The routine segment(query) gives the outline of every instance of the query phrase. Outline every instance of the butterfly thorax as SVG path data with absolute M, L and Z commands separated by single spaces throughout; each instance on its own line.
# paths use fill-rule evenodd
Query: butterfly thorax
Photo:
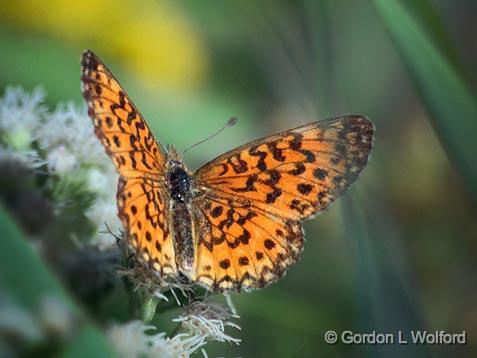
M 172 145 L 168 145 L 167 149 L 167 153 L 166 176 L 168 187 L 170 189 L 171 199 L 178 202 L 186 203 L 190 195 L 191 179 L 190 175 L 181 160 L 180 156 Z
M 172 167 L 171 171 L 169 171 L 168 176 L 169 187 L 171 192 L 171 199 L 180 202 L 185 203 L 190 191 L 190 178 L 188 174 L 184 168 L 180 164 Z

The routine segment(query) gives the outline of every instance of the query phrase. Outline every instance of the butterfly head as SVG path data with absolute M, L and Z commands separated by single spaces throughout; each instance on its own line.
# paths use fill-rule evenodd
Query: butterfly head
M 181 156 L 175 148 L 175 147 L 169 144 L 167 146 L 167 152 L 168 162 L 172 164 L 174 164 L 171 162 L 177 162 L 182 163 L 182 158 Z

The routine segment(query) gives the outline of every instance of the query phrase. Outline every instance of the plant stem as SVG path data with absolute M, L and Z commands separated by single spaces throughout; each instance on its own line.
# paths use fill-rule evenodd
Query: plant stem
M 144 323 L 150 323 L 154 317 L 156 312 L 156 308 L 158 304 L 159 300 L 159 298 L 152 294 L 150 294 L 145 300 L 141 308 L 141 318 Z

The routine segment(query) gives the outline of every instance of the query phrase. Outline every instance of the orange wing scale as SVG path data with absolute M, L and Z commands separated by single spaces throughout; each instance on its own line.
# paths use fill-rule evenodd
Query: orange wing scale
M 96 135 L 102 143 L 120 175 L 117 197 L 119 216 L 128 234 L 128 242 L 136 252 L 138 258 L 163 274 L 175 274 L 177 270 L 174 255 L 173 241 L 170 233 L 164 185 L 164 171 L 166 159 L 143 118 L 118 82 L 107 68 L 92 52 L 86 51 L 82 57 L 82 73 L 83 95 L 88 105 L 88 113 L 93 121 Z

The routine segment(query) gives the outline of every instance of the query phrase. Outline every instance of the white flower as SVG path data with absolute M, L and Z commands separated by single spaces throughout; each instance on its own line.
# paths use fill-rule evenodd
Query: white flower
M 34 134 L 38 125 L 47 109 L 40 105 L 44 98 L 44 92 L 39 88 L 35 89 L 30 95 L 20 88 L 7 87 L 4 96 L 0 98 L 0 131 L 6 147 L 0 147 L 0 161 L 12 161 L 21 163 L 30 168 L 35 168 L 43 164 L 40 159 L 36 150 L 30 148 L 31 143 L 34 139 Z
M 77 167 L 78 163 L 76 158 L 64 145 L 60 145 L 52 150 L 47 154 L 47 165 L 50 172 L 55 174 L 64 175 L 73 170 Z
M 122 227 L 117 215 L 116 202 L 116 195 L 118 176 L 111 161 L 107 156 L 100 142 L 95 136 L 91 120 L 86 113 L 86 106 L 79 110 L 74 104 L 70 103 L 65 105 L 59 105 L 54 112 L 45 116 L 44 123 L 37 129 L 37 139 L 41 148 L 48 153 L 47 160 L 49 170 L 58 175 L 74 175 L 78 169 L 86 173 L 86 187 L 96 194 L 96 199 L 85 214 L 97 227 L 97 233 L 92 241 L 101 249 L 107 249 L 115 244 L 115 239 L 109 232 L 118 232 Z
M 74 104 L 70 103 L 65 105 L 59 105 L 53 113 L 46 115 L 41 125 L 36 132 L 36 138 L 41 148 L 47 152 L 51 152 L 58 148 L 63 148 L 76 157 L 76 161 L 86 166 L 87 164 L 99 167 L 104 167 L 111 164 L 104 151 L 101 145 L 94 134 L 93 127 L 91 121 L 87 116 L 84 109 L 80 110 Z
M 165 333 L 147 333 L 157 329 L 151 325 L 146 325 L 138 320 L 136 320 L 125 324 L 113 326 L 109 331 L 109 337 L 113 345 L 121 357 L 162 357 L 166 358 L 187 357 L 206 344 L 204 337 L 198 336 L 192 336 L 185 334 L 176 335 L 171 338 L 167 338 Z
M 118 176 L 111 161 L 107 156 L 101 144 L 94 134 L 93 125 L 90 118 L 86 114 L 86 108 L 80 110 L 70 103 L 57 108 L 51 115 L 47 116 L 45 123 L 38 129 L 38 140 L 40 147 L 48 153 L 48 168 L 56 174 L 65 175 L 72 173 L 76 170 L 86 171 L 86 187 L 96 194 L 96 199 L 85 214 L 95 225 L 97 229 L 93 242 L 97 244 L 100 249 L 107 249 L 115 244 L 115 239 L 109 232 L 117 233 L 122 227 L 117 215 L 116 202 L 116 195 Z
M 35 88 L 31 94 L 26 93 L 21 87 L 7 87 L 3 96 L 0 100 L 0 131 L 8 137 L 9 144 L 18 149 L 26 149 L 34 138 L 34 134 L 44 116 L 47 111 L 46 107 L 42 105 L 45 95 L 41 88 Z
M 115 188 L 111 191 L 106 191 L 105 189 L 112 184 L 110 176 L 107 174 L 112 174 L 110 173 L 106 174 L 104 170 L 99 170 L 98 168 L 94 168 L 89 171 L 87 181 L 87 186 L 91 191 L 103 193 L 106 196 L 110 196 L 110 194 L 115 192 Z
M 109 229 L 114 233 L 119 231 L 122 226 L 117 216 L 116 201 L 116 192 L 118 176 L 111 161 L 107 156 L 101 144 L 94 134 L 93 125 L 86 112 L 86 106 L 79 108 L 72 103 L 60 105 L 51 113 L 43 104 L 44 92 L 37 87 L 30 95 L 20 88 L 6 88 L 4 96 L 0 100 L 0 131 L 4 145 L 0 145 L 0 161 L 12 161 L 22 163 L 28 168 L 35 170 L 46 163 L 46 168 L 49 174 L 54 174 L 63 177 L 85 178 L 85 186 L 96 195 L 96 199 L 85 215 L 97 226 L 97 233 L 93 240 L 102 250 L 111 247 L 115 241 L 113 236 L 106 233 Z
M 105 169 L 93 168 L 89 170 L 87 181 L 87 187 L 97 194 L 96 200 L 91 207 L 87 210 L 85 214 L 98 228 L 98 233 L 95 238 L 96 243 L 100 249 L 105 249 L 109 248 L 115 244 L 115 238 L 111 233 L 117 233 L 122 229 L 122 225 L 117 215 L 116 199 L 117 183 L 118 176 L 112 164 L 109 161 L 110 166 L 105 166 Z
M 46 163 L 45 161 L 41 160 L 36 150 L 14 150 L 10 148 L 7 149 L 0 147 L 0 162 L 5 163 L 17 163 L 21 164 L 26 168 L 34 169 Z
M 69 148 L 69 152 L 74 154 L 81 170 L 87 171 L 86 180 L 87 188 L 96 194 L 96 200 L 85 214 L 97 226 L 97 232 L 94 241 L 100 249 L 107 249 L 115 244 L 115 239 L 109 232 L 117 233 L 122 227 L 121 223 L 117 215 L 116 196 L 118 176 L 111 161 L 107 156 L 101 144 L 94 134 L 93 127 L 91 120 L 86 114 L 86 109 L 79 111 L 74 105 L 70 104 L 65 106 L 59 106 L 42 128 L 43 130 L 42 142 L 45 148 L 65 145 Z M 47 128 L 56 127 L 65 134 L 59 136 Z
M 122 227 L 118 217 L 117 216 L 117 207 L 116 209 L 115 199 L 111 199 L 109 202 L 98 198 L 86 212 L 85 216 L 97 226 L 98 230 L 94 240 L 100 250 L 111 248 L 116 242 L 116 238 L 111 234 L 119 231 Z
M 230 321 L 231 318 L 238 318 L 240 317 L 232 313 L 230 309 L 217 303 L 209 303 L 202 301 L 197 301 L 190 304 L 184 311 L 180 317 L 173 319 L 174 322 L 181 323 L 183 329 L 191 335 L 199 335 L 209 340 L 217 340 L 215 341 L 234 343 L 240 345 L 241 339 L 235 338 L 225 333 L 226 327 L 231 327 L 240 330 L 240 326 Z

